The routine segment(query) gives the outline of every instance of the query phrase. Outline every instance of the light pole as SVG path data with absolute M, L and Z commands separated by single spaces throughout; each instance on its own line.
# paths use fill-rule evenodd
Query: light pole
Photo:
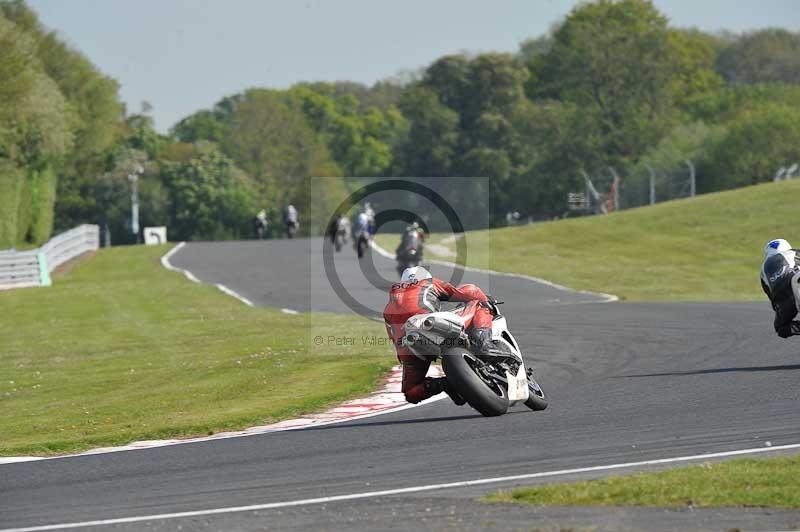
M 131 231 L 134 236 L 135 243 L 139 244 L 139 209 L 137 185 L 139 175 L 143 175 L 144 171 L 142 166 L 137 164 L 127 178 L 131 181 Z

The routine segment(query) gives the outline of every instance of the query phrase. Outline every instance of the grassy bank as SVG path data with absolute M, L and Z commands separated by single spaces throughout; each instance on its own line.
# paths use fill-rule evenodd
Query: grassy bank
M 211 286 L 192 284 L 181 275 L 164 269 L 158 261 L 166 246 L 104 249 L 92 259 L 81 262 L 51 287 L 0 292 L 0 455 L 53 454 L 146 439 L 201 435 L 273 421 L 320 409 L 349 397 L 369 392 L 394 361 L 390 348 L 359 345 L 331 346 L 328 351 L 308 350 L 309 318 L 303 315 L 287 315 L 274 310 L 249 308 Z M 364 319 L 333 315 L 314 318 L 314 334 L 385 334 L 381 325 Z
M 606 478 L 599 480 L 516 489 L 510 492 L 491 495 L 484 498 L 484 502 L 544 505 L 616 506 L 701 507 L 755 507 L 800 508 L 800 456 L 765 459 L 745 459 L 673 469 L 667 471 Z
M 758 273 L 764 244 L 772 238 L 783 237 L 791 242 L 800 241 L 793 198 L 800 197 L 800 180 L 761 185 L 674 201 L 608 215 L 547 222 L 525 226 L 467 233 L 467 265 L 536 276 L 574 288 L 612 293 L 629 300 L 747 300 L 762 299 Z M 396 238 L 386 234 L 379 242 L 389 249 L 394 249 Z

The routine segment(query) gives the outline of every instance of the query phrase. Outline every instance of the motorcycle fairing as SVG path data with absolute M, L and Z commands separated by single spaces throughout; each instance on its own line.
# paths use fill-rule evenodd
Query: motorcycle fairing
M 506 371 L 506 375 L 508 387 L 507 392 L 509 401 L 526 401 L 529 396 L 529 390 L 526 370 L 523 362 L 521 362 L 516 375 L 512 375 L 510 371 Z

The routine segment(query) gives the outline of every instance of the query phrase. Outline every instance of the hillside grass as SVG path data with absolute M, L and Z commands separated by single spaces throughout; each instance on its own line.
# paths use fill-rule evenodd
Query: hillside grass
M 523 226 L 466 233 L 466 265 L 535 276 L 576 289 L 613 293 L 625 300 L 694 300 L 723 301 L 764 299 L 758 279 L 763 247 L 770 239 L 781 237 L 795 243 L 800 241 L 800 228 L 795 201 L 800 199 L 800 180 L 753 186 L 735 190 L 704 195 L 606 215 L 546 222 Z M 378 242 L 389 250 L 395 248 L 397 236 L 379 235 Z M 430 241 L 437 242 L 442 236 L 433 234 Z M 437 257 L 426 249 L 427 258 L 448 258 Z
M 309 349 L 310 315 L 287 315 L 276 310 L 251 308 L 209 286 L 191 283 L 178 273 L 167 271 L 158 263 L 168 246 L 148 247 L 140 246 L 105 249 L 89 260 L 81 261 L 49 288 L 17 289 L 0 294 L 0 455 L 56 454 L 140 440 L 195 436 L 272 422 L 306 413 L 370 392 L 395 361 L 391 348 L 366 345 L 330 345 L 325 349 Z M 385 336 L 382 325 L 366 319 L 336 315 L 314 315 L 314 334 Z
M 763 459 L 743 459 L 678 468 L 659 472 L 610 477 L 597 480 L 522 488 L 490 495 L 483 498 L 483 502 L 544 505 L 613 506 L 698 507 L 747 507 L 800 508 L 800 456 Z

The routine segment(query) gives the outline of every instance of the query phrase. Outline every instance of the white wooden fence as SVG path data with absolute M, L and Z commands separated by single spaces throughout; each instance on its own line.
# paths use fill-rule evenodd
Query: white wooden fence
M 0 289 L 6 289 L 33 286 L 47 286 L 51 284 L 50 273 L 61 264 L 85 252 L 99 249 L 99 225 L 82 225 L 54 237 L 40 248 L 26 251 L 6 250 L 0 251 Z

